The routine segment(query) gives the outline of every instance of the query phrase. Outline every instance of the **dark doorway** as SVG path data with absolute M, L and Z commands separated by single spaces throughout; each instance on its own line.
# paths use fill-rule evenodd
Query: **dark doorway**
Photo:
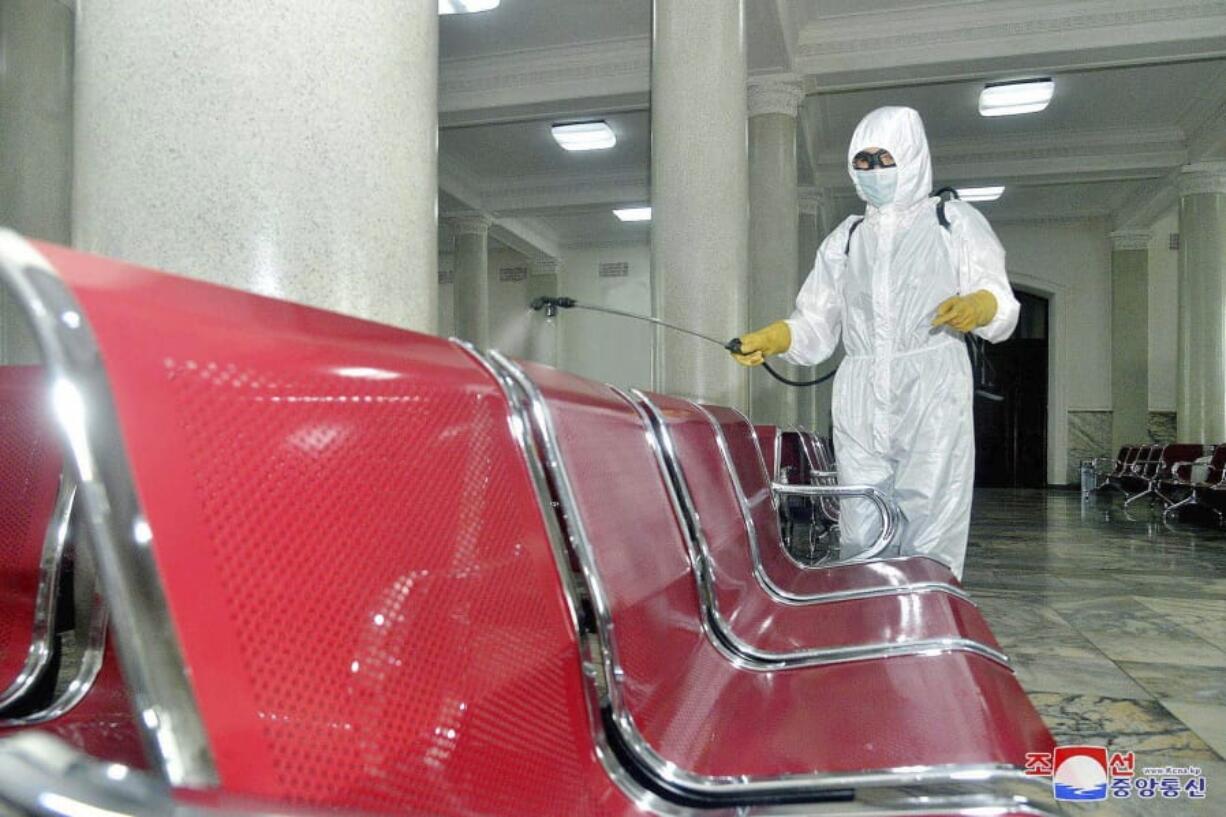
M 1008 340 L 998 344 L 985 344 L 987 360 L 994 370 L 996 382 L 1005 400 L 997 402 L 976 397 L 974 412 L 976 447 L 975 485 L 986 487 L 1044 487 L 1046 483 L 1046 440 L 1048 369 L 1048 300 L 1042 297 L 1014 290 L 1021 307 L 1017 328 Z

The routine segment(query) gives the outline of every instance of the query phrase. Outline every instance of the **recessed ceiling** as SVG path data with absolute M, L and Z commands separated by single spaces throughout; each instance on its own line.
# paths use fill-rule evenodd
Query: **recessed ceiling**
M 940 183 L 1009 185 L 1001 201 L 979 205 L 990 217 L 1000 220 L 1102 216 L 1114 213 L 1189 160 L 1226 156 L 1226 59 L 1207 44 L 1195 59 L 1150 55 L 1162 32 L 1136 33 L 1128 54 L 1111 56 L 1117 67 L 1062 69 L 1050 54 L 1021 52 L 1011 40 L 1008 57 L 979 56 L 973 67 L 946 76 L 978 72 L 973 79 L 923 83 L 914 75 L 888 81 L 908 84 L 875 88 L 883 79 L 868 69 L 841 69 L 803 55 L 826 18 L 837 28 L 876 20 L 888 34 L 892 11 L 910 19 L 942 19 L 975 12 L 980 20 L 995 5 L 1032 18 L 1035 8 L 1009 0 L 745 0 L 750 72 L 783 71 L 789 65 L 817 66 L 811 70 L 841 72 L 838 84 L 818 72 L 806 78 L 807 87 L 852 87 L 808 96 L 800 122 L 798 179 L 833 194 L 834 210 L 858 208 L 843 166 L 847 141 L 858 120 L 872 108 L 896 103 L 916 108 L 925 119 Z M 652 0 L 503 0 L 497 11 L 440 20 L 441 76 L 454 69 L 447 123 L 440 133 L 440 171 L 459 198 L 449 204 L 483 209 L 553 235 L 558 243 L 601 243 L 649 236 L 649 226 L 621 224 L 611 214 L 612 207 L 647 203 L 650 163 L 649 58 Z M 978 96 L 985 82 L 1044 75 L 1055 78 L 1056 90 L 1050 106 L 1040 113 L 991 119 L 978 115 Z M 553 141 L 548 127 L 568 117 L 605 119 L 616 132 L 617 146 L 607 151 L 568 154 Z M 552 52 L 550 48 L 598 43 L 603 47 Z M 935 58 L 957 60 L 957 51 L 939 50 Z M 1019 63 L 1028 69 L 1017 74 L 1003 69 Z
M 603 119 L 614 132 L 618 143 L 609 150 L 574 152 L 563 150 L 552 137 L 551 126 L 557 121 L 567 121 L 563 118 L 446 129 L 440 133 L 440 151 L 446 156 L 460 161 L 472 172 L 482 177 L 507 178 L 550 173 L 564 175 L 645 169 L 649 159 L 649 116 L 645 111 L 594 117 Z
M 1010 117 L 991 118 L 978 115 L 978 97 L 984 82 L 961 82 L 824 94 L 818 96 L 811 123 L 819 127 L 823 146 L 844 145 L 859 120 L 868 112 L 883 105 L 906 105 L 920 111 L 931 142 L 955 139 L 987 139 L 1001 135 L 1049 134 L 1055 131 L 1085 131 L 1108 128 L 1177 127 L 1196 101 L 1193 90 L 1226 82 L 1226 60 L 1208 60 L 1199 62 L 1134 67 L 1054 74 L 1055 92 L 1050 106 L 1041 112 Z
M 559 235 L 566 244 L 589 245 L 628 242 L 646 242 L 650 235 L 650 222 L 621 222 L 612 214 L 612 209 L 603 207 L 555 214 L 548 216 L 548 223 Z M 625 205 L 632 205 L 640 202 L 626 202 Z

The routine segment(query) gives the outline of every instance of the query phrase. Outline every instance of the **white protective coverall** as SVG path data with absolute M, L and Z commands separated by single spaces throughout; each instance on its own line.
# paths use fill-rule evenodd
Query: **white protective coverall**
M 848 247 L 849 232 L 859 217 L 849 217 L 823 241 L 788 321 L 792 344 L 783 359 L 802 365 L 816 365 L 832 355 L 841 337 L 847 353 L 834 380 L 832 410 L 839 483 L 873 485 L 897 500 L 905 520 L 899 539 L 902 555 L 923 554 L 943 561 L 961 578 L 967 543 L 974 471 L 973 384 L 967 349 L 960 333 L 947 326 L 931 327 L 938 305 L 948 297 L 987 289 L 997 301 L 994 319 L 973 332 L 993 343 L 1010 337 L 1020 312 L 1006 276 L 1005 252 L 986 220 L 971 205 L 952 200 L 944 207 L 950 230 L 939 224 L 928 144 L 919 113 L 906 107 L 883 107 L 868 114 L 856 128 L 848 150 L 848 167 L 861 199 L 866 199 L 851 163 L 855 154 L 869 147 L 887 149 L 897 162 L 897 184 L 893 201 L 879 208 L 870 204 Z M 877 513 L 866 499 L 844 501 L 840 525 L 844 557 L 868 546 L 880 531 Z

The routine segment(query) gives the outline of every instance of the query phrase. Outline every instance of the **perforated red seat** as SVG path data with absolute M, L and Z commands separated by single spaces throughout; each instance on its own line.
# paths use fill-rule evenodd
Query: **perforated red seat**
M 884 559 L 820 569 L 804 568 L 789 558 L 784 547 L 772 496 L 768 472 L 752 426 L 744 416 L 729 407 L 704 406 L 722 427 L 739 483 L 750 512 L 759 541 L 761 556 L 766 571 L 782 588 L 799 595 L 809 595 L 888 585 L 896 586 L 942 584 L 957 588 L 959 583 L 947 566 L 937 560 L 920 556 Z
M 579 518 L 604 584 L 624 676 L 622 696 L 645 740 L 664 760 L 701 775 L 774 775 L 865 770 L 904 766 L 973 763 L 1023 764 L 1026 752 L 1049 750 L 1053 741 L 1011 672 L 993 661 L 966 653 L 891 658 L 773 671 L 736 664 L 718 651 L 702 625 L 696 584 L 681 529 L 666 496 L 667 489 L 635 409 L 609 388 L 538 365 L 524 364 L 547 404 Z M 838 701 L 835 707 L 815 701 Z
M 969 600 L 944 593 L 892 594 L 814 604 L 797 604 L 775 591 L 768 576 L 756 579 L 751 552 L 756 546 L 750 538 L 756 533 L 746 524 L 733 480 L 724 463 L 716 430 L 709 415 L 689 401 L 658 394 L 644 394 L 645 404 L 665 426 L 667 448 L 685 483 L 682 506 L 689 500 L 694 523 L 699 527 L 713 567 L 718 606 L 738 636 L 763 650 L 777 651 L 879 644 L 899 645 L 948 639 L 971 642 L 958 645 L 971 648 L 980 645 L 999 652 L 1000 648 L 982 615 Z M 857 566 L 867 579 L 874 577 L 870 566 Z M 849 572 L 847 567 L 828 569 Z
M 209 755 L 186 758 L 197 765 L 210 759 L 221 791 L 281 801 L 381 813 L 590 815 L 632 813 L 635 806 L 608 778 L 594 749 L 576 641 L 539 507 L 510 427 L 506 401 L 488 373 L 446 341 L 41 245 L 91 326 L 108 376 L 167 611 L 186 667 L 190 708 L 175 715 L 200 718 Z M 136 649 L 118 639 L 126 659 L 143 667 Z M 166 769 L 171 756 L 153 758 L 155 768 Z M 146 635 L 143 651 L 164 648 Z
M 44 546 L 52 520 L 61 470 L 61 457 L 58 438 L 49 414 L 44 372 L 41 366 L 0 366 L 0 702 L 19 699 L 46 669 L 51 647 L 51 620 L 45 620 L 36 628 L 36 611 L 41 583 L 53 580 L 41 570 Z M 55 586 L 44 591 L 44 606 L 54 604 Z M 42 615 L 53 612 L 49 607 Z

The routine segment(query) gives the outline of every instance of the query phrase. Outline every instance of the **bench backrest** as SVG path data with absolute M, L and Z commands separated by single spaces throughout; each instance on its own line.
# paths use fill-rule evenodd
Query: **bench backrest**
M 705 405 L 703 407 L 721 428 L 732 461 L 734 474 L 751 515 L 764 569 L 770 575 L 778 577 L 788 576 L 797 569 L 784 551 L 777 507 L 771 487 L 771 481 L 755 429 L 742 414 L 728 407 Z
M 1168 477 L 1173 475 L 1172 466 L 1181 463 L 1191 463 L 1205 454 L 1205 446 L 1201 444 L 1173 443 L 1163 447 L 1161 454 L 1161 464 L 1158 476 Z
M 1148 478 L 1156 474 L 1161 460 L 1162 446 L 1151 444 L 1146 444 L 1139 447 L 1138 453 L 1132 464 L 1133 468 L 1132 473 L 1137 476 Z
M 35 636 L 35 614 L 42 574 L 41 567 L 44 543 L 52 518 L 61 472 L 61 449 L 47 398 L 46 375 L 42 366 L 0 366 L 0 586 L 0 694 L 8 690 L 22 672 Z
M 720 450 L 716 430 L 708 416 L 690 401 L 656 393 L 646 393 L 647 397 L 665 425 L 677 461 L 683 473 L 686 488 L 711 557 L 714 582 L 720 609 L 728 611 L 736 610 L 743 600 L 755 570 L 751 554 L 752 543 L 737 491 Z
M 651 443 L 647 425 L 635 406 L 608 386 L 538 364 L 519 363 L 525 373 L 539 389 L 552 419 L 559 450 L 609 604 L 624 681 L 622 688 L 626 704 L 649 743 L 668 758 L 690 757 L 701 748 L 687 743 L 682 730 L 676 730 L 671 705 L 682 698 L 678 689 L 715 681 L 701 671 L 700 657 L 715 655 L 702 629 L 697 579 L 693 571 L 683 528 L 669 497 L 667 479 Z
M 107 372 L 135 488 L 148 521 L 146 533 L 222 790 L 324 807 L 384 813 L 481 814 L 593 814 L 610 785 L 593 751 L 576 640 L 538 501 L 498 383 L 465 352 L 442 340 L 55 248 L 42 246 L 92 327 Z M 131 644 L 119 644 L 126 666 L 141 665 Z
M 1219 443 L 1213 446 L 1206 475 L 1204 481 L 1211 484 L 1217 484 L 1223 481 L 1226 476 L 1226 443 Z
M 777 444 L 776 440 L 781 430 L 776 426 L 765 424 L 760 424 L 752 426 L 757 439 L 760 450 L 768 472 L 773 480 L 779 473 L 780 463 L 776 461 Z

